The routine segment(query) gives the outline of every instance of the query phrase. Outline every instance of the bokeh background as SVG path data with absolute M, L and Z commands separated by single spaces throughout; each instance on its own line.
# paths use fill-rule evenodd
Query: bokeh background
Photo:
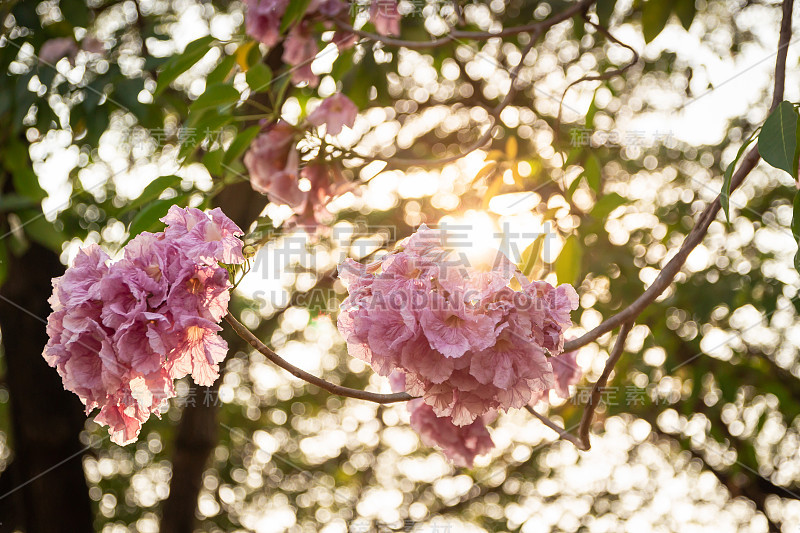
M 119 250 L 133 228 L 149 229 L 164 205 L 221 206 L 262 247 L 230 306 L 243 323 L 294 365 L 348 386 L 388 392 L 388 383 L 348 353 L 336 326 L 337 306 L 346 293 L 334 273 L 338 261 L 379 256 L 422 223 L 466 227 L 469 254 L 497 246 L 550 282 L 573 282 L 581 295 L 572 336 L 592 328 L 639 296 L 679 246 L 700 210 L 720 193 L 723 172 L 747 137 L 765 120 L 771 99 L 781 7 L 769 1 L 604 0 L 588 13 L 642 57 L 618 75 L 565 88 L 580 77 L 625 67 L 634 55 L 577 16 L 546 30 L 520 67 L 516 93 L 495 122 L 490 145 L 449 163 L 436 163 L 475 142 L 492 122 L 491 111 L 509 94 L 513 72 L 528 42 L 522 34 L 476 42 L 456 39 L 442 47 L 417 51 L 363 40 L 344 54 L 324 40 L 311 69 L 321 77 L 317 88 L 291 86 L 279 54 L 246 38 L 242 2 L 32 0 L 0 3 L 0 324 L 3 346 L 0 388 L 0 531 L 216 531 L 447 531 L 604 531 L 800 531 L 800 394 L 798 276 L 792 264 L 798 241 L 790 229 L 794 180 L 761 163 L 731 198 L 731 222 L 719 216 L 672 286 L 639 317 L 603 398 L 588 453 L 579 451 L 524 411 L 502 414 L 491 431 L 496 448 L 469 469 L 454 468 L 438 450 L 422 446 L 403 405 L 382 406 L 330 395 L 289 376 L 232 335 L 222 378 L 210 389 L 182 381 L 162 420 L 150 419 L 135 445 L 113 445 L 40 357 L 50 284 L 83 245 L 98 242 L 111 253 Z M 336 137 L 337 146 L 376 158 L 348 160 L 346 174 L 357 186 L 328 206 L 335 217 L 326 231 L 286 230 L 289 208 L 272 204 L 251 189 L 239 152 L 226 157 L 232 141 L 270 112 L 292 123 L 339 89 L 361 108 L 355 126 Z M 466 25 L 486 31 L 542 20 L 571 6 L 569 1 L 460 2 Z M 577 425 L 591 385 L 601 373 L 613 337 L 609 333 L 579 351 L 578 362 L 586 374 L 570 398 L 539 407 L 568 428 Z M 419 40 L 448 33 L 452 2 L 401 2 L 402 38 Z M 197 119 L 189 107 L 204 91 L 210 80 L 229 79 L 245 103 Z M 799 99 L 798 47 L 789 46 L 785 99 Z M 245 71 L 258 62 L 269 66 L 274 80 L 264 92 L 251 90 Z M 191 42 L 197 56 L 174 80 L 160 81 Z M 61 38 L 78 44 L 70 56 L 42 55 L 44 45 Z M 540 233 L 550 234 L 538 256 L 524 254 Z M 367 6 L 354 3 L 354 21 L 362 24 Z M 429 159 L 430 165 L 403 165 L 406 158 Z

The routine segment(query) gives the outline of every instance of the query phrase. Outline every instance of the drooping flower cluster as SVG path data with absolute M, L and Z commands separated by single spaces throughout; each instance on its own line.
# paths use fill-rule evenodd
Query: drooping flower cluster
M 543 281 L 529 282 L 506 257 L 499 253 L 486 265 L 471 265 L 458 250 L 448 250 L 448 234 L 442 230 L 432 230 L 423 225 L 418 232 L 400 244 L 397 251 L 376 262 L 365 265 L 347 259 L 340 267 L 340 277 L 350 291 L 338 317 L 338 327 L 347 342 L 349 354 L 368 362 L 377 373 L 387 376 L 394 372 L 402 372 L 405 391 L 422 398 L 440 420 L 445 433 L 449 424 L 462 428 L 472 425 L 478 418 L 500 409 L 521 408 L 556 385 L 553 366 L 547 355 L 556 356 L 561 353 L 564 341 L 563 333 L 571 325 L 570 312 L 578 306 L 577 294 L 570 285 L 553 286 Z M 516 291 L 508 285 L 516 277 L 521 287 Z M 417 419 L 429 421 L 428 415 L 418 414 Z
M 266 130 L 254 140 L 244 158 L 244 163 L 249 172 L 252 189 L 268 196 L 271 202 L 291 206 L 296 215 L 293 224 L 313 226 L 331 216 L 326 208 L 327 202 L 350 189 L 337 164 L 316 160 L 301 166 L 301 158 L 297 144 L 302 135 L 302 129 L 281 121 L 268 126 Z M 345 126 L 353 127 L 358 111 L 357 106 L 344 95 L 337 93 L 323 101 L 308 117 L 308 123 L 317 126 L 325 125 L 328 133 L 337 135 Z M 300 180 L 307 180 L 303 187 Z
M 217 208 L 207 214 L 197 209 L 173 206 L 162 220 L 168 225 L 164 232 L 140 234 L 126 245 L 122 260 L 109 264 L 109 256 L 96 244 L 80 250 L 73 264 L 62 277 L 53 279 L 54 292 L 49 300 L 53 310 L 48 319 L 47 331 L 50 338 L 42 354 L 47 362 L 58 370 L 65 388 L 77 394 L 85 405 L 87 414 L 99 406 L 95 421 L 108 427 L 114 443 L 125 444 L 136 440 L 142 424 L 153 414 L 158 416 L 164 400 L 175 396 L 174 380 L 189 374 L 197 385 L 211 385 L 218 376 L 220 363 L 227 354 L 227 344 L 217 333 L 222 329 L 218 324 L 227 312 L 230 283 L 228 270 L 218 263 L 236 264 L 243 263 L 241 230 Z

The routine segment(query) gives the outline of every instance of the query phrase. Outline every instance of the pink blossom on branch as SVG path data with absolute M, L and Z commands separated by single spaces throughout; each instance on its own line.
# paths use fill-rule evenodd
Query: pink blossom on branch
M 396 36 L 400 34 L 400 29 L 399 25 L 401 16 L 398 10 L 398 5 L 396 0 L 372 0 L 370 8 L 370 20 L 374 25 L 378 33 L 385 36 Z
M 280 41 L 280 27 L 281 19 L 289 3 L 289 0 L 246 0 L 246 28 L 247 34 L 268 46 L 272 47 Z
M 47 331 L 49 336 L 43 355 L 48 364 L 56 368 L 66 389 L 76 393 L 85 405 L 87 414 L 97 407 L 101 409 L 94 421 L 107 426 L 114 442 L 124 445 L 136 439 L 143 423 L 153 414 L 159 416 L 163 401 L 175 395 L 174 380 L 190 374 L 197 384 L 210 385 L 218 377 L 219 365 L 227 353 L 227 346 L 218 333 L 218 323 L 227 312 L 230 284 L 228 271 L 218 262 L 233 264 L 243 263 L 239 228 L 217 208 L 208 214 L 196 209 L 173 206 L 163 220 L 168 226 L 161 234 L 142 233 L 128 243 L 121 261 L 109 264 L 109 257 L 95 244 L 80 251 L 73 264 L 62 277 L 53 280 L 53 294 L 49 301 L 53 310 L 48 319 Z
M 340 133 L 345 125 L 350 128 L 354 125 L 358 112 L 358 108 L 348 97 L 340 93 L 338 93 L 327 98 L 312 112 L 308 116 L 308 122 L 316 126 L 326 125 L 326 132 L 331 135 L 336 135 Z
M 319 51 L 315 37 L 311 32 L 309 22 L 302 21 L 294 26 L 293 26 L 283 44 L 284 48 L 282 57 L 283 61 L 292 66 L 291 73 L 291 79 L 293 83 L 297 84 L 305 82 L 311 87 L 315 87 L 319 81 L 318 77 L 311 69 L 311 64 Z
M 445 231 L 430 229 L 423 225 L 414 235 L 398 244 L 396 251 L 369 266 L 347 261 L 340 266 L 340 275 L 350 294 L 343 303 L 338 320 L 338 328 L 344 337 L 350 354 L 367 362 L 381 375 L 392 375 L 393 382 L 403 381 L 401 389 L 421 398 L 433 417 L 440 419 L 435 427 L 471 427 L 482 417 L 501 409 L 520 408 L 555 387 L 561 392 L 575 378 L 559 370 L 556 374 L 551 361 L 562 351 L 564 331 L 571 325 L 570 312 L 578 307 L 577 295 L 570 285 L 554 287 L 543 281 L 528 282 L 505 257 L 475 265 L 467 263 L 465 255 L 447 248 L 448 237 Z M 520 282 L 522 290 L 513 290 L 508 284 L 514 277 Z M 469 454 L 460 453 L 459 457 L 470 463 Z

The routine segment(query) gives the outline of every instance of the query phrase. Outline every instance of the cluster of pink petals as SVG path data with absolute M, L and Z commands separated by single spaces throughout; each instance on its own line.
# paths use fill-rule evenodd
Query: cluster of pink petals
M 244 157 L 244 163 L 248 171 L 253 189 L 267 196 L 272 203 L 291 206 L 295 215 L 290 224 L 314 227 L 332 217 L 325 206 L 334 198 L 352 188 L 335 164 L 312 161 L 301 167 L 300 155 L 297 146 L 301 131 L 285 122 L 278 122 L 271 125 L 254 140 Z M 352 126 L 357 112 L 355 106 L 346 96 L 339 94 L 326 99 L 308 118 L 319 124 L 325 123 L 329 129 L 338 127 L 340 131 L 343 126 Z M 308 181 L 301 188 L 301 180 Z M 333 99 L 333 104 L 327 103 Z
M 341 0 L 312 0 L 306 9 L 303 19 L 294 24 L 285 39 L 282 58 L 285 63 L 293 67 L 291 71 L 292 82 L 296 84 L 306 83 L 313 88 L 319 81 L 317 75 L 312 72 L 311 64 L 319 51 L 316 37 L 311 30 L 313 22 L 320 21 L 330 24 L 330 20 L 340 18 L 345 22 L 350 22 L 343 17 L 348 17 L 348 5 Z M 248 35 L 271 47 L 277 44 L 281 39 L 281 21 L 289 5 L 289 0 L 246 0 L 247 11 L 245 24 Z M 355 44 L 355 37 L 352 33 L 337 31 L 334 36 L 333 41 L 341 51 Z
M 446 231 L 430 229 L 423 225 L 418 232 L 399 245 L 398 250 L 373 263 L 365 265 L 347 259 L 340 267 L 340 277 L 350 291 L 338 317 L 338 328 L 346 340 L 350 354 L 367 362 L 380 375 L 388 376 L 395 371 L 403 374 L 405 391 L 423 399 L 442 423 L 462 427 L 472 425 L 478 418 L 500 409 L 521 408 L 558 384 L 551 359 L 562 352 L 565 330 L 571 325 L 570 312 L 578 307 L 578 296 L 569 284 L 554 287 L 543 281 L 530 282 L 499 252 L 491 265 L 469 265 L 464 255 L 448 249 Z M 515 276 L 521 286 L 520 290 L 513 290 L 508 284 Z
M 358 108 L 348 97 L 341 93 L 337 93 L 325 99 L 313 112 L 308 115 L 308 122 L 316 126 L 326 125 L 326 132 L 332 135 L 336 135 L 342 131 L 343 127 L 353 127 L 358 113 Z
M 234 264 L 243 263 L 241 230 L 217 208 L 207 214 L 197 209 L 173 206 L 163 220 L 168 226 L 162 233 L 142 233 L 128 243 L 121 260 L 111 264 L 107 254 L 95 244 L 80 251 L 73 264 L 62 277 L 53 279 L 54 290 L 50 300 L 53 311 L 48 319 L 47 331 L 50 338 L 42 354 L 47 362 L 58 370 L 65 388 L 77 394 L 85 405 L 87 414 L 97 407 L 101 409 L 94 421 L 108 426 L 112 441 L 122 445 L 136 440 L 142 425 L 152 413 L 159 416 L 163 401 L 175 395 L 174 380 L 190 374 L 197 385 L 211 385 L 219 375 L 219 364 L 227 354 L 227 344 L 217 333 L 222 329 L 218 324 L 227 312 L 230 284 L 228 271 L 218 263 Z
M 396 36 L 400 34 L 400 29 L 399 25 L 401 16 L 398 10 L 398 4 L 396 0 L 373 0 L 370 7 L 370 20 L 379 34 L 386 36 Z

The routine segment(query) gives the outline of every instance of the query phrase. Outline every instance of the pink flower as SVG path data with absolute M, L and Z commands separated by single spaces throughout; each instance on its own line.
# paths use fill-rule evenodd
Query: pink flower
M 581 377 L 582 373 L 581 367 L 577 364 L 577 351 L 572 351 L 551 357 L 550 360 L 555 376 L 555 390 L 560 397 L 566 399 L 570 398 L 569 387 L 578 383 Z
M 281 19 L 288 5 L 289 0 L 246 0 L 246 28 L 247 34 L 270 47 L 276 45 L 280 39 L 280 27 Z
M 449 358 L 460 357 L 469 350 L 482 350 L 494 344 L 495 340 L 493 321 L 489 316 L 471 312 L 463 305 L 455 305 L 440 297 L 433 297 L 432 301 L 433 305 L 423 310 L 420 316 L 420 324 L 431 346 Z
M 49 339 L 43 353 L 46 362 L 57 369 L 65 388 L 76 393 L 85 405 L 87 414 L 99 406 L 100 412 L 94 420 L 108 426 L 113 441 L 122 444 L 135 440 L 142 425 L 152 414 L 159 415 L 163 401 L 175 395 L 173 380 L 190 373 L 197 384 L 210 385 L 218 377 L 219 365 L 227 353 L 227 346 L 217 333 L 221 329 L 217 324 L 227 312 L 230 285 L 229 272 L 217 262 L 239 263 L 243 261 L 239 228 L 217 208 L 208 215 L 196 209 L 173 207 L 164 219 L 168 226 L 164 233 L 144 233 L 129 242 L 120 261 L 109 265 L 107 255 L 95 244 L 81 251 L 63 277 L 52 280 L 54 289 L 50 301 L 53 311 L 48 318 L 47 330 Z
M 278 122 L 270 127 L 267 132 L 262 134 L 254 140 L 244 158 L 244 163 L 250 174 L 250 179 L 253 189 L 268 196 L 273 203 L 289 205 L 294 208 L 301 208 L 305 199 L 305 194 L 298 187 L 299 157 L 295 144 L 295 136 L 296 132 L 292 126 L 284 122 Z
M 326 125 L 326 132 L 332 135 L 336 135 L 341 132 L 344 126 L 351 127 L 353 126 L 358 113 L 358 109 L 355 105 L 348 97 L 341 93 L 338 93 L 325 99 L 308 117 L 308 121 L 312 124 L 316 126 Z
M 561 367 L 572 356 L 553 357 L 563 346 L 565 330 L 571 325 L 570 311 L 577 307 L 577 296 L 567 284 L 556 288 L 542 281 L 531 283 L 504 257 L 495 257 L 484 264 L 470 264 L 449 248 L 449 236 L 446 231 L 431 229 L 424 225 L 413 235 L 397 244 L 395 251 L 366 266 L 347 259 L 340 267 L 340 277 L 350 293 L 343 303 L 337 326 L 346 340 L 349 353 L 367 362 L 381 375 L 392 375 L 393 386 L 420 397 L 436 424 L 460 433 L 465 428 L 475 428 L 480 418 L 501 409 L 521 408 L 554 387 L 566 390 L 575 378 Z M 471 462 L 477 444 L 454 454 L 467 462 Z M 515 276 L 520 278 L 521 290 L 513 290 L 508 283 Z
M 39 52 L 39 60 L 46 65 L 53 65 L 63 58 L 68 58 L 69 62 L 73 63 L 78 50 L 77 45 L 73 38 L 63 37 L 48 40 L 42 46 Z
M 311 87 L 315 87 L 318 82 L 318 76 L 311 71 L 311 64 L 318 52 L 317 42 L 310 30 L 309 25 L 305 20 L 294 26 L 290 31 L 284 42 L 284 49 L 282 57 L 283 61 L 294 67 L 291 70 L 293 83 L 297 84 L 305 82 Z
M 168 239 L 180 235 L 176 244 L 185 249 L 185 254 L 208 263 L 222 262 L 228 264 L 239 264 L 245 261 L 242 252 L 242 241 L 236 236 L 243 235 L 243 231 L 218 208 L 211 210 L 208 215 L 198 209 L 192 208 L 181 209 L 177 206 L 172 206 L 166 216 L 160 219 L 168 225 L 165 234 Z
M 370 11 L 370 18 L 376 29 L 379 34 L 387 36 L 400 34 L 399 22 L 401 18 L 396 0 L 372 0 Z
M 437 417 L 432 408 L 419 400 L 408 401 L 408 409 L 411 414 L 410 425 L 419 433 L 424 444 L 428 446 L 439 446 L 446 456 L 458 466 L 469 468 L 472 467 L 475 457 L 489 452 L 494 446 L 493 442 L 483 419 L 475 421 L 468 425 L 462 426 L 454 425 L 448 417 Z

